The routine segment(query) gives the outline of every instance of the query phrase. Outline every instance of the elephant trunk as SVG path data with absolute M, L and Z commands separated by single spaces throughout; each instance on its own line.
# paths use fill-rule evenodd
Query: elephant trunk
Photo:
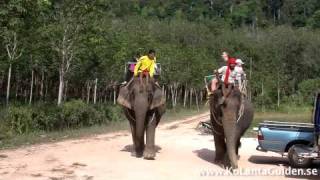
M 137 98 L 140 100 L 133 106 L 137 108 L 134 109 L 135 114 L 136 132 L 136 138 L 135 136 L 136 142 L 136 146 L 135 148 L 138 156 L 142 156 L 144 149 L 145 143 L 144 136 L 146 128 L 146 117 L 148 109 L 147 104 L 147 102 L 142 102 L 143 100 L 143 98 Z M 145 106 L 147 107 L 144 107 Z
M 231 164 L 231 166 L 233 169 L 237 169 L 238 168 L 236 150 L 237 146 L 236 145 L 236 112 L 227 110 L 228 111 L 224 111 L 222 124 L 223 123 L 224 130 L 226 141 L 227 152 L 228 158 Z

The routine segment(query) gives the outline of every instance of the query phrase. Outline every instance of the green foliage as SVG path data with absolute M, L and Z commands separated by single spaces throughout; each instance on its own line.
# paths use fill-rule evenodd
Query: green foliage
M 120 107 L 118 107 L 107 105 L 92 106 L 85 103 L 80 100 L 72 100 L 65 103 L 59 107 L 53 105 L 45 104 L 40 103 L 33 106 L 29 106 L 13 105 L 0 111 L 1 116 L 0 121 L 1 121 L 0 128 L 1 132 L 0 139 L 4 137 L 11 136 L 18 134 L 26 134 L 37 131 L 51 131 L 67 129 L 71 129 L 91 126 L 96 125 L 106 124 L 112 121 L 119 121 L 123 120 L 122 113 Z
M 78 127 L 91 126 L 95 124 L 101 124 L 103 118 L 100 113 L 93 108 L 94 107 L 89 106 L 82 101 L 80 100 L 73 100 L 63 104 L 62 108 L 61 117 L 63 121 L 65 127 L 69 128 L 74 127 Z
M 309 20 L 308 23 L 311 27 L 315 29 L 320 28 L 320 10 L 317 10 L 312 16 Z
M 10 128 L 11 132 L 19 134 L 28 133 L 37 128 L 37 124 L 33 121 L 33 119 L 35 115 L 33 111 L 30 107 L 10 107 L 9 106 L 8 111 L 6 118 L 8 125 Z
M 304 81 L 300 83 L 299 83 L 298 87 L 300 92 L 304 99 L 307 103 L 313 102 L 314 97 L 316 92 L 320 92 L 320 79 L 318 78 L 316 79 L 309 79 Z

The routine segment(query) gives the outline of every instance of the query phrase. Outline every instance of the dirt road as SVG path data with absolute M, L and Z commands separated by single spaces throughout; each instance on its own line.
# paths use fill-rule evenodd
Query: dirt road
M 127 131 L 107 134 L 74 140 L 70 140 L 54 143 L 38 145 L 12 150 L 0 151 L 0 180 L 125 180 L 158 180 L 168 180 L 172 179 L 176 180 L 185 179 L 189 180 L 226 179 L 257 179 L 255 176 L 219 176 L 213 173 L 228 173 L 217 165 L 213 163 L 214 157 L 214 145 L 212 136 L 202 134 L 195 129 L 199 121 L 208 120 L 208 114 L 202 114 L 187 119 L 162 125 L 157 129 L 156 142 L 158 146 L 158 151 L 156 160 L 150 161 L 139 158 L 132 157 L 130 152 L 132 147 L 131 134 Z M 262 169 L 281 170 L 288 169 L 286 159 L 277 154 L 271 153 L 263 153 L 255 150 L 257 143 L 255 139 L 251 138 L 243 138 L 240 153 L 239 167 L 243 168 L 252 169 Z M 279 179 L 284 179 L 289 176 L 277 176 L 272 178 Z M 313 178 L 308 176 L 300 177 L 300 176 L 290 178 Z M 259 179 L 270 179 L 271 177 L 264 176 Z

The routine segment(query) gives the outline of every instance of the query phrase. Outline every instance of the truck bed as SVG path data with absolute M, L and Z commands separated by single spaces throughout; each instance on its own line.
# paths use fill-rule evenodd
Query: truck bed
M 258 137 L 259 145 L 257 148 L 258 150 L 278 152 L 283 153 L 287 152 L 288 148 L 292 143 L 299 142 L 305 144 L 311 144 L 314 140 L 314 124 L 310 123 L 287 122 L 275 121 L 264 121 L 259 124 L 259 133 Z
M 314 124 L 310 123 L 304 123 L 294 122 L 290 122 L 272 121 L 263 121 L 263 122 L 259 124 L 261 128 L 262 127 L 277 130 L 297 131 L 301 132 L 302 131 L 313 132 L 314 130 Z

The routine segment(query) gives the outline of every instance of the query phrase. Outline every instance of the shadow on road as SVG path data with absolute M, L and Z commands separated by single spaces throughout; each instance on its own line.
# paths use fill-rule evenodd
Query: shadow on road
M 215 164 L 214 160 L 215 158 L 215 152 L 216 151 L 212 150 L 205 148 L 204 148 L 202 149 L 193 151 L 193 153 L 194 153 L 201 159 L 211 163 Z
M 255 155 L 251 156 L 248 160 L 249 160 L 249 162 L 256 164 L 263 164 L 278 165 L 278 166 L 281 165 L 288 166 L 288 160 L 286 158 L 273 156 L 264 156 Z

